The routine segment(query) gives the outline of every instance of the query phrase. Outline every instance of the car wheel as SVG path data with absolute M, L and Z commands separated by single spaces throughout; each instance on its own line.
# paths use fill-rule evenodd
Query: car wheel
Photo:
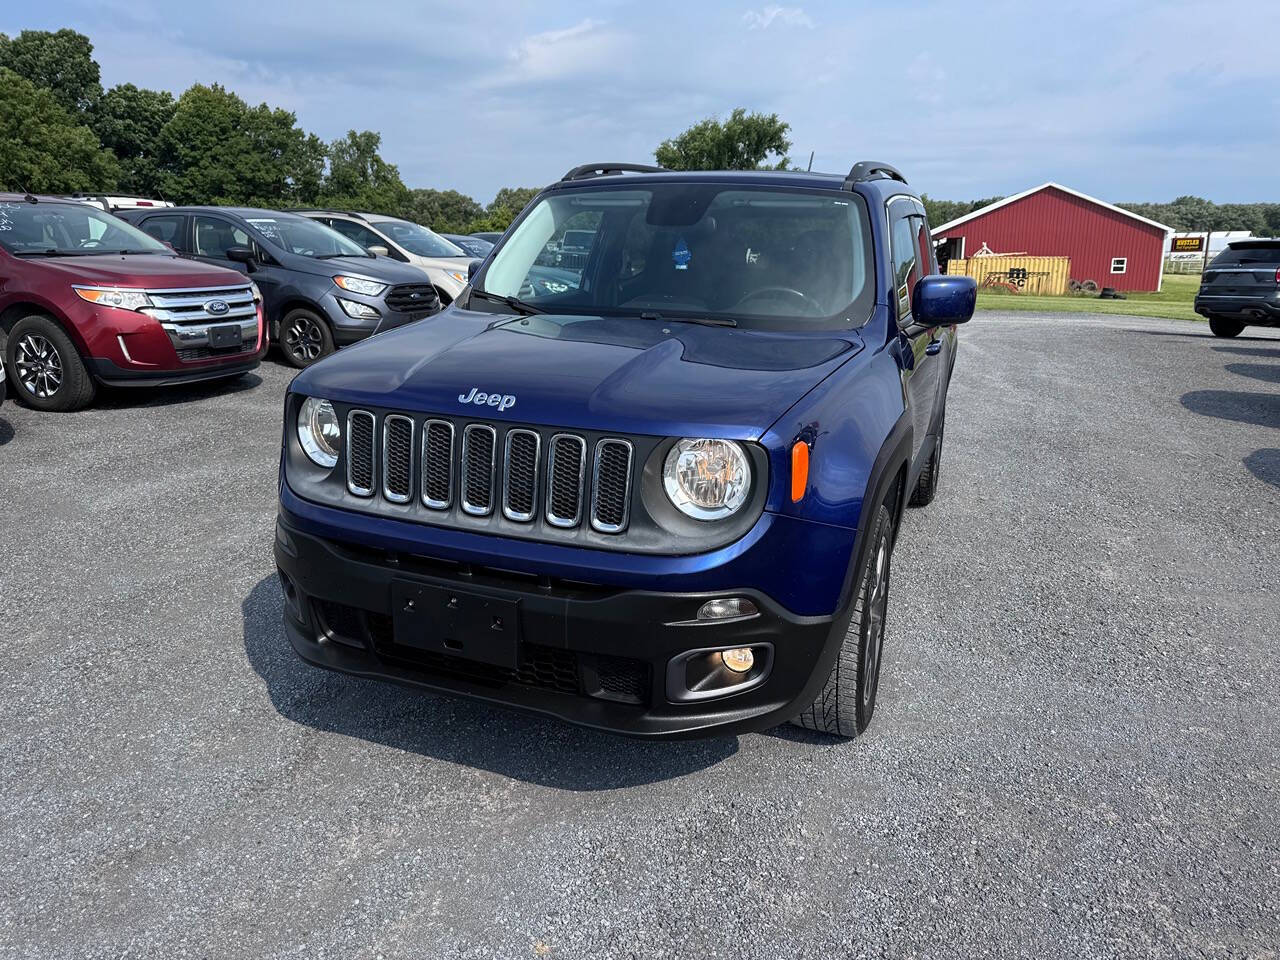
M 855 580 L 858 585 L 855 606 L 834 665 L 824 687 L 813 703 L 791 722 L 797 726 L 850 739 L 866 730 L 874 711 L 881 665 L 893 543 L 893 522 L 888 508 L 881 505 L 871 530 L 871 545 Z
M 1247 325 L 1242 322 L 1220 317 L 1210 317 L 1209 322 L 1210 329 L 1215 336 L 1225 338 L 1232 338 L 1238 336 Z
M 91 402 L 96 392 L 95 384 L 68 335 L 52 318 L 41 315 L 32 315 L 19 320 L 9 332 L 5 352 L 5 359 L 15 395 L 28 405 L 39 410 L 64 412 L 83 408 Z
M 922 470 L 908 504 L 912 507 L 923 507 L 931 503 L 935 497 L 940 477 L 941 461 L 945 428 L 945 411 L 939 424 L 934 445 L 928 461 Z
M 292 365 L 299 368 L 306 367 L 334 351 L 333 337 L 326 322 L 310 310 L 296 309 L 285 316 L 280 325 L 280 344 L 286 360 Z

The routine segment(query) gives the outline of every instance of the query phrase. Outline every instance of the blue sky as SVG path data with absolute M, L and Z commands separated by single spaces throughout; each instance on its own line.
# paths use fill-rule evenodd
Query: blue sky
M 896 163 L 916 188 L 940 198 L 965 199 L 1012 193 L 1051 179 L 1114 202 L 1160 200 L 1194 193 L 1221 202 L 1280 200 L 1276 174 L 1280 144 L 1280 3 L 1268 0 L 1230 11 L 1197 0 L 1081 2 L 800 2 L 611 2 L 343 2 L 288 0 L 257 5 L 143 0 L 22 4 L 9 0 L 0 11 L 0 33 L 71 26 L 91 36 L 106 85 L 125 82 L 180 92 L 194 82 L 220 82 L 246 98 L 294 110 L 303 126 L 328 140 L 352 128 L 381 131 L 384 157 L 397 164 L 408 185 L 459 189 L 486 202 L 500 186 L 546 184 L 580 161 L 651 160 L 655 144 L 699 119 L 740 107 L 778 114 L 792 125 L 793 160 L 837 172 L 866 157 Z

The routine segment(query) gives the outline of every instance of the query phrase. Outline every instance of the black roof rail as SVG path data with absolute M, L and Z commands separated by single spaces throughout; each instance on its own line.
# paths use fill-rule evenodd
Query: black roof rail
M 568 171 L 561 179 L 562 182 L 597 176 L 618 174 L 625 172 L 648 173 L 656 173 L 669 172 L 664 168 L 658 166 L 630 163 L 594 163 L 577 166 Z
M 874 179 L 886 178 L 896 180 L 906 184 L 906 178 L 894 167 L 886 163 L 877 161 L 862 161 L 854 164 L 844 182 L 844 189 L 850 189 L 856 183 Z
M 283 212 L 289 212 L 297 214 L 310 213 L 323 213 L 336 214 L 353 217 L 360 220 L 366 219 L 364 214 L 354 211 L 331 208 L 303 207 L 286 208 Z

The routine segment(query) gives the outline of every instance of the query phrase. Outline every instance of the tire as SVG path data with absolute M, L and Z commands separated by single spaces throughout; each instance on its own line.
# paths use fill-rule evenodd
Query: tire
M 38 410 L 64 412 L 81 409 L 91 404 L 96 392 L 96 386 L 71 339 L 58 323 L 48 316 L 36 314 L 21 318 L 11 329 L 8 335 L 4 358 L 14 395 L 27 405 Z
M 1224 338 L 1232 338 L 1238 336 L 1244 329 L 1246 324 L 1240 321 L 1219 317 L 1211 317 L 1208 323 L 1214 336 Z
M 280 323 L 279 345 L 286 361 L 294 367 L 303 368 L 334 352 L 335 347 L 332 334 L 327 323 L 311 310 L 299 308 L 289 312 Z
M 942 419 L 939 423 L 935 442 L 928 461 L 922 471 L 908 503 L 909 507 L 924 507 L 932 502 L 936 494 L 940 478 L 941 462 L 945 425 L 945 410 Z
M 858 585 L 854 608 L 832 671 L 816 700 L 791 722 L 797 726 L 845 738 L 852 738 L 865 731 L 874 712 L 882 654 L 891 558 L 894 539 L 892 518 L 887 507 L 881 505 L 870 531 L 872 543 L 855 581 Z

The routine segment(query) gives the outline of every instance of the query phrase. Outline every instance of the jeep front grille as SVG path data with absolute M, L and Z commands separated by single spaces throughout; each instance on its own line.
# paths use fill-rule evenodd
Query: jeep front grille
M 375 433 L 375 416 L 367 411 L 351 411 L 348 416 L 347 458 L 348 466 L 348 489 L 355 495 L 365 497 L 371 496 L 374 491 L 376 470 Z
M 585 467 L 585 442 L 581 437 L 569 434 L 556 434 L 550 440 L 549 469 L 546 515 L 548 522 L 555 526 L 564 527 L 576 527 L 581 518 L 581 508 Z
M 460 522 L 458 511 L 473 522 L 487 517 L 528 526 L 540 522 L 567 532 L 584 528 L 599 534 L 619 534 L 628 529 L 636 458 L 631 440 L 615 437 L 590 437 L 565 431 L 416 417 L 406 414 L 353 409 L 346 412 L 346 488 L 357 497 L 370 498 L 380 491 L 382 501 L 421 510 L 421 519 L 437 523 Z

